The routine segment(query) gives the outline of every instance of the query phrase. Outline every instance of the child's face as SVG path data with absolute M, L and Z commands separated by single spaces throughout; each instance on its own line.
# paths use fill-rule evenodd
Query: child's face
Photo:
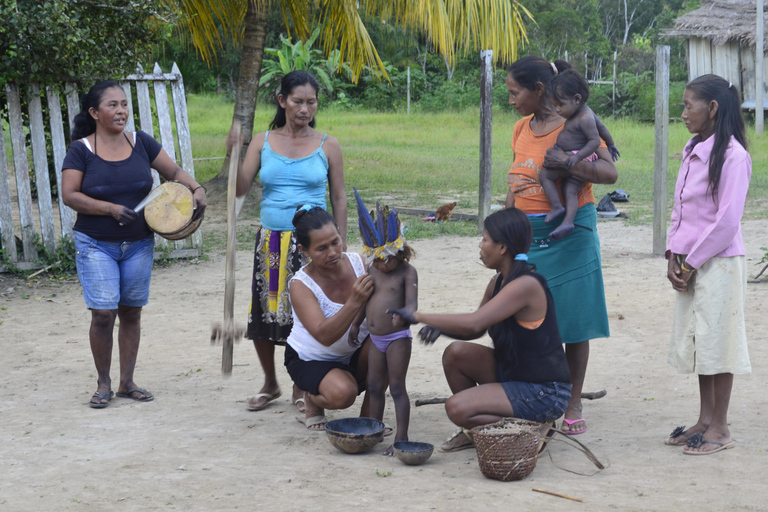
M 399 264 L 399 260 L 395 257 L 391 256 L 384 260 L 378 258 L 373 261 L 372 265 L 378 270 L 383 273 L 387 273 L 391 272 L 397 268 Z
M 553 102 L 556 111 L 562 118 L 570 118 L 579 108 L 582 104 L 581 100 L 581 96 L 578 94 L 570 98 L 554 97 Z

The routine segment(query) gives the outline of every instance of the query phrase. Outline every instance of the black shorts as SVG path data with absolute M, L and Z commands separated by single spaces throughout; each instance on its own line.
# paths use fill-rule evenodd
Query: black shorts
M 314 395 L 319 394 L 319 385 L 328 372 L 336 368 L 349 372 L 357 379 L 357 370 L 359 357 L 362 351 L 362 347 L 358 348 L 353 354 L 348 364 L 335 361 L 305 361 L 301 359 L 297 353 L 290 345 L 286 345 L 285 352 L 285 365 L 290 376 L 295 384 L 302 390 Z M 365 382 L 358 382 L 358 395 L 365 390 Z

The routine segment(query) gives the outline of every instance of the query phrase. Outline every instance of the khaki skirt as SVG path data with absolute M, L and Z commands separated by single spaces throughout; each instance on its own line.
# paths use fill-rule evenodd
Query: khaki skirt
M 681 373 L 695 373 L 701 375 L 714 375 L 723 373 L 742 374 L 751 374 L 751 366 L 748 352 L 744 309 L 746 294 L 747 273 L 745 256 L 711 258 L 697 270 L 689 282 L 687 292 L 677 292 L 673 333 L 668 362 Z

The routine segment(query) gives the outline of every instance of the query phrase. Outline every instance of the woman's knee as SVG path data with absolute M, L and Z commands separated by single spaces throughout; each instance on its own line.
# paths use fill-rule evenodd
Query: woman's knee
M 139 322 L 141 317 L 142 307 L 130 307 L 120 305 L 117 311 L 121 322 L 128 322 L 132 323 Z
M 463 426 L 466 422 L 468 416 L 468 412 L 465 404 L 461 397 L 454 395 L 447 400 L 445 406 L 446 413 L 449 419 L 456 425 Z
M 353 405 L 357 397 L 358 386 L 354 379 L 343 379 L 333 378 L 328 382 L 321 383 L 322 388 L 320 391 L 323 396 L 328 402 L 330 409 L 345 409 Z
M 113 327 L 116 315 L 116 310 L 100 309 L 91 309 L 92 321 L 92 327 L 99 329 L 110 329 Z
M 462 361 L 466 359 L 467 345 L 467 342 L 452 342 L 445 350 L 442 357 L 442 361 L 443 367 L 446 372 L 450 369 L 458 367 Z

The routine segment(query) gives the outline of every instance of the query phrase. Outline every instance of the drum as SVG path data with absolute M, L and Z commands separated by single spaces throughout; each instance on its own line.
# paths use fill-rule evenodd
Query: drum
M 177 181 L 168 181 L 157 187 L 163 189 L 164 193 L 145 206 L 144 210 L 146 223 L 152 231 L 166 239 L 173 240 L 178 240 L 188 237 L 198 229 L 203 219 L 202 215 L 193 220 L 194 209 L 193 192 L 190 187 Z

